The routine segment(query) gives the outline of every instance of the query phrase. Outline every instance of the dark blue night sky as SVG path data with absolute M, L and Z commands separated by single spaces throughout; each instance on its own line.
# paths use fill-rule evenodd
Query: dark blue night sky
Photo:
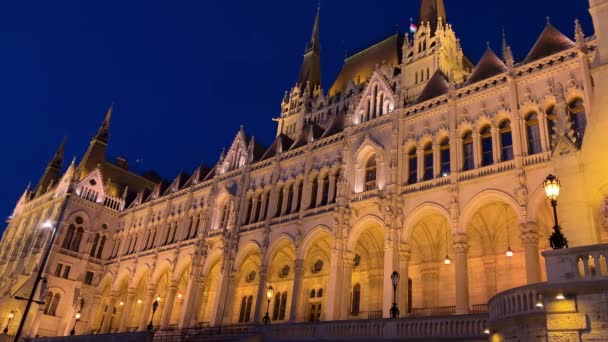
M 270 119 L 278 115 L 283 93 L 295 83 L 306 41 L 310 35 L 318 0 L 218 1 L 5 1 L 0 4 L 0 141 L 4 184 L 0 193 L 0 216 L 7 217 L 29 181 L 35 184 L 64 136 L 68 138 L 65 165 L 74 156 L 80 159 L 111 102 L 115 101 L 109 148 L 110 157 L 125 156 L 135 170 L 153 169 L 170 180 L 180 171 L 190 172 L 202 162 L 214 165 L 223 146 L 229 145 L 241 124 L 262 143 L 271 143 L 277 126 Z M 516 56 L 521 60 L 532 46 L 550 16 L 553 25 L 572 38 L 575 17 L 580 18 L 587 35 L 593 33 L 587 0 L 515 0 L 509 1 L 445 0 L 449 20 L 462 42 L 466 54 L 474 63 L 480 58 L 488 42 L 499 52 L 503 24 Z M 393 33 L 397 24 L 404 30 L 418 11 L 419 0 L 323 0 L 321 6 L 321 36 L 324 89 L 328 89 L 341 66 L 345 52 L 355 52 Z

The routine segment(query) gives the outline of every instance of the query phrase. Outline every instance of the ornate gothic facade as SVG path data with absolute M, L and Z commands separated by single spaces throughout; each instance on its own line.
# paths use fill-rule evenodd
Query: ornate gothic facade
M 608 93 L 608 37 L 608 0 L 591 0 L 596 36 L 586 36 L 576 22 L 570 38 L 548 23 L 524 61 L 515 61 L 507 41 L 498 55 L 489 49 L 475 66 L 465 56 L 441 0 L 422 0 L 417 32 L 392 36 L 348 58 L 329 91 L 321 89 L 319 23 L 318 13 L 297 82 L 281 102 L 276 140 L 266 149 L 240 129 L 230 147 L 212 167 L 201 166 L 190 175 L 181 174 L 169 183 L 129 172 L 126 160 L 108 161 L 106 155 L 112 112 L 111 108 L 84 156 L 62 173 L 63 146 L 58 150 L 35 188 L 26 190 L 17 203 L 0 244 L 0 324 L 12 310 L 17 318 L 9 327 L 13 333 L 25 305 L 13 296 L 28 296 L 54 226 L 58 231 L 38 294 L 45 304 L 34 304 L 25 326 L 26 336 L 66 335 L 74 324 L 74 312 L 83 311 L 76 333 L 144 330 L 150 320 L 152 303 L 158 299 L 159 307 L 152 319 L 156 329 L 207 325 L 259 323 L 266 310 L 266 287 L 275 289 L 269 308 L 271 323 L 359 319 L 388 317 L 394 294 L 389 275 L 396 269 L 401 275 L 397 299 L 402 316 L 461 314 L 486 311 L 488 300 L 501 291 L 547 279 L 539 253 L 546 249 L 554 220 L 541 183 L 549 173 L 557 174 L 563 186 L 559 209 L 563 229 L 571 247 L 608 242 L 606 139 L 600 128 L 608 126 L 607 100 L 596 94 Z

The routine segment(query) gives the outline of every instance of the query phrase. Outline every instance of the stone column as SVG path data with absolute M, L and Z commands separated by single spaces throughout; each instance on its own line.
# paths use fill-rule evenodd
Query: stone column
M 152 304 L 154 300 L 154 294 L 155 290 L 152 288 L 148 288 L 145 293 L 145 296 L 142 310 L 140 313 L 140 321 L 138 327 L 138 331 L 145 331 L 146 327 L 149 322 L 151 316 Z
M 136 295 L 135 290 L 134 288 L 129 288 L 128 290 L 127 299 L 122 311 L 121 318 L 119 325 L 119 329 L 118 332 L 125 332 L 128 327 L 128 324 L 131 318 L 131 313 Z
M 414 182 L 420 182 L 424 180 L 424 151 L 422 146 L 419 146 L 416 151 L 417 159 L 417 164 L 416 162 L 417 170 L 417 178 Z
M 87 333 L 91 333 L 93 329 L 94 325 L 98 319 L 100 309 L 101 300 L 101 296 L 99 295 L 94 295 L 90 304 L 87 305 L 87 313 L 86 317 L 87 329 Z
M 409 262 L 411 254 L 410 249 L 408 244 L 402 244 L 400 248 L 399 255 L 399 268 L 400 278 L 398 296 L 398 301 L 400 313 L 401 316 L 407 316 L 408 312 L 409 302 Z
M 453 234 L 453 248 L 455 255 L 455 272 L 456 294 L 456 314 L 466 314 L 469 310 L 469 299 L 468 276 L 468 238 L 466 234 L 462 233 Z
M 498 133 L 498 131 L 496 127 L 492 126 L 491 129 L 492 142 L 493 158 L 493 163 L 495 164 L 501 161 L 502 157 L 500 152 L 501 150 L 500 141 L 500 137 Z
M 197 272 L 192 271 L 190 277 L 190 278 L 188 283 L 180 317 L 179 327 L 180 329 L 192 327 L 196 324 L 198 310 L 200 309 L 200 304 L 202 293 L 204 289 L 204 278 L 196 276 Z
M 395 247 L 393 239 L 385 239 L 384 256 L 384 262 L 383 283 L 382 308 L 383 313 L 383 317 L 388 318 L 390 317 L 390 310 L 392 306 L 394 298 L 394 289 L 392 283 L 391 276 L 394 271 L 397 271 L 398 266 L 395 261 L 398 260 L 398 255 L 394 254 L 398 252 Z M 387 229 L 387 234 L 394 234 L 391 229 Z
M 177 281 L 172 281 L 169 287 L 166 298 L 164 309 L 162 312 L 160 327 L 162 329 L 168 329 L 170 322 L 177 292 L 178 287 L 177 285 Z
M 229 298 L 227 298 L 228 292 L 228 288 L 230 284 L 230 271 L 231 267 L 230 263 L 223 266 L 216 288 L 215 303 L 214 301 L 213 311 L 211 312 L 210 323 L 211 326 L 217 326 L 222 324 L 225 311 L 225 305 Z
M 330 266 L 330 270 L 326 295 L 326 304 L 324 310 L 324 320 L 336 320 L 340 317 L 342 297 L 340 295 L 343 290 L 343 252 L 341 241 L 336 241 L 331 252 Z
M 263 316 L 263 310 L 265 310 L 265 304 L 267 303 L 266 299 L 267 279 L 267 265 L 262 265 L 258 273 L 258 280 L 259 278 L 257 294 L 255 300 L 255 304 L 253 318 L 253 323 L 257 324 L 261 323 L 261 319 Z
M 535 223 L 528 223 L 521 226 L 521 238 L 524 249 L 527 283 L 532 284 L 541 282 L 541 275 L 539 251 L 538 247 L 539 239 L 539 226 Z
M 480 135 L 477 131 L 473 131 L 472 136 L 473 142 L 474 160 L 474 164 L 475 168 L 479 168 L 482 164 L 482 150 L 481 146 Z
M 302 294 L 302 290 L 304 275 L 304 260 L 300 259 L 295 260 L 294 273 L 294 278 L 292 294 L 292 299 L 290 312 L 289 319 L 291 322 L 295 322 L 297 320 L 301 302 Z
M 336 175 L 334 174 L 330 174 L 329 179 L 329 188 L 328 203 L 332 203 L 335 202 L 336 196 L 336 180 L 337 182 Z
M 109 333 L 110 323 L 117 296 L 116 292 L 111 292 L 110 296 L 106 311 L 104 315 L 104 318 L 103 323 L 100 329 L 101 333 Z
M 351 312 L 351 305 L 352 281 L 352 277 L 353 263 L 355 254 L 351 252 L 345 252 L 343 258 L 343 267 L 344 271 L 343 276 L 343 283 L 342 304 L 342 308 L 341 315 L 339 318 L 344 320 L 348 319 Z

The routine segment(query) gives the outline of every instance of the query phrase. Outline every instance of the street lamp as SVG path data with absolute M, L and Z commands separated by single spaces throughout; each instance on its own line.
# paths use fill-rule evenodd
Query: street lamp
M 558 223 L 557 209 L 557 199 L 559 195 L 560 189 L 560 183 L 558 179 L 553 175 L 549 175 L 544 182 L 544 187 L 547 197 L 551 202 L 552 208 L 553 206 L 554 222 L 555 224 L 553 228 L 554 231 L 549 238 L 551 247 L 554 249 L 568 248 L 568 243 L 566 237 L 562 233 Z
M 159 305 L 158 300 L 156 300 L 152 305 L 152 314 L 151 319 L 147 327 L 148 332 L 153 330 L 153 321 L 154 315 L 156 311 L 157 310 Z
M 270 323 L 269 308 L 270 303 L 272 298 L 274 294 L 274 290 L 272 286 L 269 286 L 267 290 L 267 308 L 265 316 L 263 318 L 263 324 L 267 325 Z
M 391 318 L 398 318 L 399 314 L 399 310 L 397 305 L 396 298 L 397 287 L 399 282 L 399 273 L 395 270 L 391 275 L 391 279 L 393 287 L 393 302 L 392 306 L 390 310 Z
M 8 328 L 11 321 L 14 317 L 14 310 L 11 310 L 11 311 L 8 316 L 8 321 L 5 328 L 3 330 L 3 334 L 7 334 L 9 329 Z
M 75 328 L 77 323 L 81 317 L 81 314 L 79 310 L 77 313 L 76 311 L 74 318 L 75 316 L 75 321 L 72 330 L 70 332 L 70 336 L 74 336 L 75 334 Z

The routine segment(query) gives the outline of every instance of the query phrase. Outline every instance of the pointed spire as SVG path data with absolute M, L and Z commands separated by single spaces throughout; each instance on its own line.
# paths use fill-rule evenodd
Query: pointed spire
M 109 130 L 113 111 L 114 102 L 112 102 L 112 103 L 107 111 L 104 119 L 98 130 L 97 134 L 94 138 L 101 141 L 107 143 L 109 134 Z
M 49 166 L 54 166 L 58 168 L 61 168 L 65 147 L 67 141 L 67 137 L 64 137 L 59 147 L 55 153 L 53 158 L 49 164 Z
M 502 32 L 502 54 L 503 60 L 507 66 L 507 67 L 511 68 L 514 67 L 515 63 L 514 64 L 514 59 L 511 48 L 507 41 L 505 30 L 503 25 Z
M 320 1 L 319 1 L 317 9 L 317 13 L 315 19 L 311 36 L 310 40 L 307 46 L 306 52 L 309 52 L 310 50 L 314 50 L 315 52 L 320 53 Z
M 584 46 L 585 44 L 585 36 L 581 26 L 578 18 L 576 18 L 575 21 L 575 42 L 580 46 Z
M 422 0 L 421 3 L 418 24 L 419 27 L 428 22 L 431 28 L 431 34 L 435 34 L 437 27 L 439 18 L 443 18 L 443 22 L 447 22 L 447 16 L 443 0 Z

